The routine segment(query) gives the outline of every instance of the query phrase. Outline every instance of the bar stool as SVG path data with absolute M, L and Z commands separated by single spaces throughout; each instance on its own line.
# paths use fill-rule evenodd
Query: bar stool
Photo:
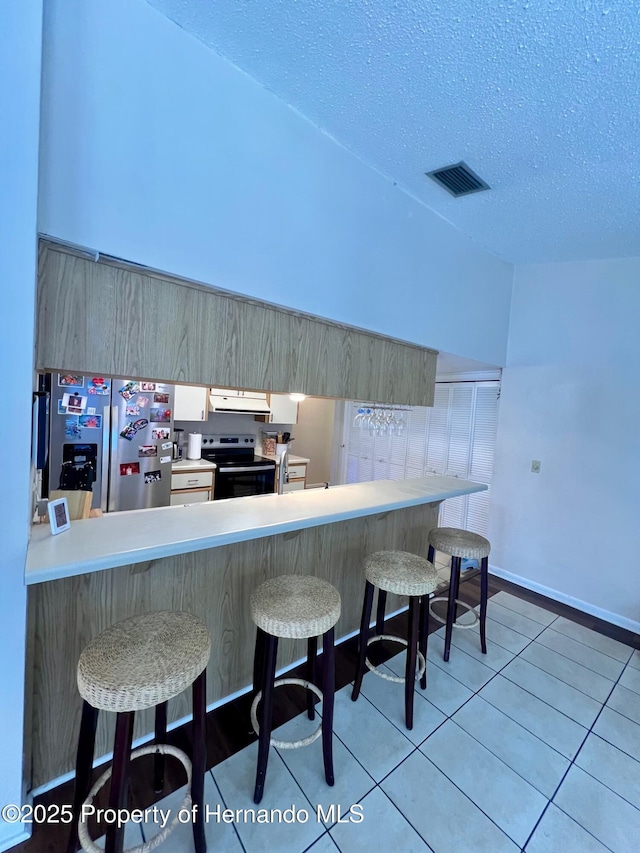
M 448 600 L 446 621 L 431 609 L 431 615 L 446 626 L 444 652 L 444 660 L 449 661 L 452 631 L 453 627 L 466 628 L 474 627 L 478 620 L 475 609 L 465 602 L 458 599 L 460 578 L 461 560 L 464 558 L 481 560 L 480 636 L 482 653 L 486 655 L 486 617 L 488 590 L 488 557 L 491 545 L 484 536 L 456 528 L 438 527 L 431 530 L 428 537 L 429 546 L 428 559 L 432 561 L 436 550 L 451 556 L 451 577 L 448 598 L 436 597 L 431 601 Z M 464 624 L 456 622 L 457 604 L 474 614 L 474 621 Z
M 252 726 L 258 735 L 258 756 L 254 800 L 257 805 L 263 796 L 270 745 L 282 748 L 295 748 L 308 745 L 322 735 L 324 768 L 326 781 L 329 786 L 334 786 L 332 733 L 335 679 L 334 627 L 340 617 L 341 601 L 338 591 L 329 583 L 313 576 L 284 575 L 266 581 L 251 593 L 251 617 L 257 628 L 253 676 L 254 699 L 251 709 Z M 308 689 L 307 708 L 309 719 L 315 719 L 313 693 L 323 701 L 322 721 L 317 730 L 308 737 L 295 741 L 282 741 L 271 738 L 273 718 L 273 689 L 282 684 L 297 684 Z M 286 678 L 275 680 L 278 638 L 307 639 L 307 679 Z M 321 690 L 316 685 L 317 638 L 321 635 L 323 644 Z M 262 698 L 260 721 L 257 716 L 257 708 Z
M 211 642 L 208 630 L 199 618 L 187 612 L 160 611 L 136 616 L 115 624 L 93 639 L 80 655 L 77 670 L 78 689 L 84 701 L 77 755 L 72 828 L 67 849 L 68 853 L 75 853 L 80 840 L 83 849 L 91 853 L 103 853 L 89 837 L 86 822 L 79 820 L 84 803 L 89 804 L 111 776 L 108 808 L 118 810 L 126 807 L 130 762 L 132 758 L 154 753 L 154 783 L 157 793 L 164 786 L 164 755 L 172 755 L 183 763 L 188 777 L 187 793 L 183 807 L 197 806 L 193 829 L 195 853 L 206 853 L 203 813 L 204 776 L 206 768 L 205 716 L 206 668 L 210 656 Z M 193 765 L 185 753 L 166 744 L 167 701 L 191 685 L 193 690 Z M 113 762 L 89 791 L 99 710 L 117 712 Z M 155 706 L 155 744 L 131 751 L 135 712 Z M 110 823 L 106 833 L 106 853 L 123 853 L 124 827 Z M 157 837 L 134 849 L 138 853 L 155 849 L 179 823 L 176 818 Z
M 419 676 L 422 689 L 426 689 L 426 664 L 429 618 L 428 596 L 437 587 L 437 573 L 434 565 L 422 557 L 404 551 L 380 551 L 369 555 L 364 562 L 364 571 L 366 580 L 359 639 L 359 655 L 352 697 L 353 702 L 357 700 L 366 668 L 383 678 L 393 682 L 405 684 L 405 720 L 407 729 L 413 729 L 413 714 L 414 682 Z M 378 629 L 380 625 L 380 605 L 382 599 L 382 619 L 384 619 L 384 604 L 387 592 L 409 596 L 409 621 L 408 640 L 378 632 L 376 636 L 369 637 L 370 623 L 374 590 L 378 588 Z M 367 646 L 383 639 L 403 643 L 407 648 L 405 677 L 390 676 L 374 667 L 367 657 Z M 418 673 L 416 676 L 416 663 L 418 663 Z

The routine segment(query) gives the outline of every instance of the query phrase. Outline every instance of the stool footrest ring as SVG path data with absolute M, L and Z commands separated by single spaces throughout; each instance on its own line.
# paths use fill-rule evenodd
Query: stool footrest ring
M 367 656 L 365 662 L 368 669 L 373 673 L 385 680 L 395 683 L 405 683 L 405 678 L 400 676 L 390 675 L 381 671 L 371 663 Z M 367 646 L 382 640 L 386 640 L 399 643 L 408 648 L 408 642 L 406 639 L 391 635 L 376 635 L 368 639 Z M 424 657 L 420 651 L 417 652 L 416 680 L 420 679 L 424 673 L 426 668 L 426 663 Z
M 477 612 L 472 606 L 461 600 L 455 599 L 456 604 L 464 608 L 474 616 L 473 620 L 467 623 L 462 623 L 454 619 L 453 626 L 456 628 L 467 629 L 475 627 L 479 622 L 479 618 Z M 432 609 L 432 604 L 437 601 L 448 601 L 448 598 L 442 596 L 438 596 L 431 599 L 429 605 L 429 611 L 432 617 L 442 624 L 446 624 L 447 619 L 444 619 Z
M 153 744 L 133 750 L 131 754 L 131 760 L 146 755 L 160 754 L 173 756 L 183 764 L 187 774 L 187 793 L 181 806 L 176 811 L 174 819 L 159 833 L 147 842 L 128 849 L 123 853 L 149 853 L 161 845 L 179 824 L 178 815 L 182 809 L 191 809 L 191 795 L 192 765 L 188 756 L 181 750 L 166 744 Z M 83 850 L 89 853 L 104 853 L 104 849 L 96 845 L 89 835 L 86 821 L 81 818 L 78 822 L 78 837 Z M 113 774 L 111 765 L 96 781 L 83 804 L 83 807 L 92 802 L 98 792 Z
M 316 730 L 308 736 L 295 741 L 283 741 L 272 737 L 270 740 L 270 745 L 282 749 L 291 749 L 308 746 L 320 737 L 322 730 L 322 724 L 320 724 Z M 295 678 L 283 678 L 274 680 L 274 687 L 286 685 L 297 685 L 311 691 L 322 701 L 323 697 L 322 691 L 314 684 L 306 680 Z M 258 736 L 260 732 L 260 726 L 257 719 L 257 707 L 262 697 L 262 690 L 254 698 L 250 712 L 252 727 Z

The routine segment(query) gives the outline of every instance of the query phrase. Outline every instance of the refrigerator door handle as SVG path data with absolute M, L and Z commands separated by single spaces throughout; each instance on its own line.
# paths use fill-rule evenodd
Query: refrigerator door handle
M 100 506 L 103 512 L 108 510 L 107 503 L 108 497 L 109 475 L 110 445 L 111 417 L 111 409 L 109 405 L 105 405 L 103 410 L 102 431 L 101 489 L 100 500 Z
M 110 417 L 109 432 L 106 434 L 110 437 L 109 460 L 110 460 L 109 495 L 107 510 L 114 511 L 116 502 L 116 488 L 118 469 L 117 449 L 118 439 L 118 427 L 119 423 L 118 416 L 118 406 L 111 406 L 110 413 Z

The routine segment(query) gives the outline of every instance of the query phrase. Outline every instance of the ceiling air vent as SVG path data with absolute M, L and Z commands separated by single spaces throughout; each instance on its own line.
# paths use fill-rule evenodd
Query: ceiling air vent
M 463 162 L 459 163 L 437 169 L 427 173 L 426 174 L 451 194 L 456 197 L 490 189 L 489 185 L 481 179 Z

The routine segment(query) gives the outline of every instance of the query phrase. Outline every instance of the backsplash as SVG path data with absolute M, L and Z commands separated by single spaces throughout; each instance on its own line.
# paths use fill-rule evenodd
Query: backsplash
M 209 413 L 208 421 L 175 421 L 174 427 L 184 429 L 186 446 L 188 432 L 196 432 L 206 434 L 251 434 L 256 437 L 255 448 L 258 455 L 261 451 L 261 431 L 296 430 L 289 424 L 272 424 L 262 423 L 254 420 L 253 416 L 247 415 L 216 413 Z

